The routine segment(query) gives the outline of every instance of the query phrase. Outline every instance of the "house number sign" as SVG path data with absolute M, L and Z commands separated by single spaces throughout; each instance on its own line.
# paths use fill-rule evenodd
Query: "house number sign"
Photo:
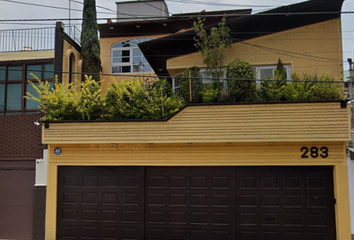
M 302 147 L 300 151 L 302 152 L 301 158 L 327 158 L 329 154 L 329 151 L 327 147 L 323 146 L 324 147 L 309 147 L 311 148 L 306 147 Z

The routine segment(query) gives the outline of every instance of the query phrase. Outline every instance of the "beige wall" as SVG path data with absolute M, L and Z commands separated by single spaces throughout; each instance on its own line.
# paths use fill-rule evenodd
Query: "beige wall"
M 82 63 L 81 54 L 77 51 L 75 47 L 74 47 L 69 43 L 65 40 L 64 39 L 63 54 L 63 75 L 62 73 L 63 78 L 62 80 L 64 84 L 68 84 L 69 80 L 69 75 L 68 73 L 70 69 L 69 63 L 70 65 L 70 59 L 72 53 L 74 55 L 74 59 L 73 63 L 72 72 L 82 72 Z M 77 75 L 73 74 L 72 78 L 76 85 L 80 83 L 81 81 L 81 76 L 82 75 L 78 74 Z
M 21 60 L 21 61 L 25 60 L 29 60 L 46 59 L 54 58 L 54 50 L 44 50 L 42 51 L 24 51 L 12 52 L 0 53 L 0 61 L 17 61 Z
M 188 106 L 168 121 L 122 122 L 89 122 L 80 124 L 76 123 L 50 123 L 49 128 L 43 129 L 43 135 L 42 140 L 44 144 L 51 144 L 55 143 L 68 144 L 113 143 L 184 143 L 217 142 L 277 142 L 310 141 L 349 141 L 351 137 L 350 130 L 350 107 L 342 108 L 340 102 L 330 103 L 268 104 L 233 105 L 217 106 Z
M 138 73 L 116 74 L 117 75 L 112 74 L 112 76 L 106 75 L 107 74 L 111 74 L 111 49 L 112 45 L 118 42 L 130 39 L 137 38 L 145 38 L 149 37 L 154 38 L 158 38 L 166 36 L 167 35 L 154 35 L 148 36 L 144 35 L 144 36 L 119 37 L 111 38 L 101 38 L 100 41 L 101 53 L 102 73 L 105 74 L 101 76 L 101 80 L 105 80 L 101 83 L 102 88 L 102 92 L 105 93 L 107 89 L 107 86 L 114 81 L 118 82 L 122 80 L 133 80 L 135 75 L 138 75 Z M 150 79 L 155 77 L 156 75 L 153 73 L 141 73 L 139 78 L 143 80 L 144 79 Z
M 263 65 L 276 65 L 279 57 L 284 64 L 291 64 L 291 71 L 299 74 L 308 73 L 321 75 L 329 71 L 331 77 L 337 76 L 339 80 L 342 80 L 342 54 L 341 31 L 341 25 L 340 18 L 328 21 L 319 23 L 286 31 L 268 35 L 248 40 L 243 43 L 236 43 L 232 44 L 230 49 L 225 49 L 225 62 L 226 64 L 236 59 L 240 59 L 248 61 L 252 66 Z M 200 53 L 199 52 L 173 58 L 168 60 L 167 64 L 167 68 L 172 76 L 179 74 L 187 67 L 196 66 L 205 67 Z M 276 49 L 283 52 L 279 53 L 265 49 L 265 48 Z M 308 56 L 316 56 L 315 58 Z

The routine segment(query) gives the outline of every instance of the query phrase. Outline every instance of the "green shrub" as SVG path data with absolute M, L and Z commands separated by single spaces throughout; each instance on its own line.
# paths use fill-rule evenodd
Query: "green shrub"
M 187 69 L 183 72 L 182 76 L 179 80 L 180 92 L 180 94 L 185 101 L 187 102 L 191 102 L 195 103 L 203 101 L 202 100 L 202 92 L 203 88 L 202 77 L 200 73 L 200 68 L 198 67 L 192 67 Z M 192 101 L 190 101 L 190 80 L 191 78 L 192 99 Z
M 81 114 L 79 113 L 77 108 L 78 104 L 77 99 L 77 94 L 74 90 L 72 84 L 65 86 L 59 82 L 56 76 L 54 83 L 54 89 L 47 81 L 42 81 L 33 75 L 38 82 L 39 82 L 39 86 L 38 86 L 32 82 L 29 82 L 38 94 L 38 97 L 28 93 L 27 94 L 26 99 L 36 101 L 40 103 L 39 107 L 42 113 L 44 113 L 43 121 L 50 120 L 65 120 L 63 119 L 72 120 L 77 120 L 81 118 Z
M 204 87 L 202 91 L 202 98 L 204 103 L 211 103 L 216 102 L 219 95 L 220 91 L 219 89 L 212 86 L 212 85 L 208 85 Z
M 299 80 L 299 78 L 295 73 L 292 77 L 293 81 L 287 87 L 285 91 L 285 95 L 287 100 L 292 101 L 317 100 L 332 100 L 343 99 L 344 95 L 343 94 L 343 90 L 339 83 L 333 83 L 333 80 L 330 79 L 328 73 L 320 77 L 316 76 L 312 76 L 309 74 L 304 75 L 303 80 Z
M 287 87 L 287 83 L 286 80 L 287 78 L 286 71 L 281 60 L 279 58 L 278 62 L 277 67 L 274 71 L 274 79 L 265 80 L 261 80 L 261 83 L 259 84 L 258 95 L 263 101 L 282 101 L 286 100 L 285 92 Z
M 237 59 L 229 64 L 227 67 L 226 77 L 231 79 L 227 81 L 229 96 L 229 100 L 235 102 L 240 102 L 251 101 L 255 99 L 256 88 L 256 84 L 253 80 L 254 78 L 253 69 L 251 65 L 247 62 L 242 60 Z
M 101 90 L 100 83 L 94 80 L 93 80 L 91 76 L 85 76 L 86 80 L 81 83 L 81 91 L 78 91 L 77 95 L 78 100 L 77 111 L 81 114 L 82 120 L 98 120 L 105 119 L 106 109 L 106 104 L 103 97 L 101 95 Z
M 161 94 L 161 86 L 157 85 L 149 88 L 137 79 L 130 81 L 123 81 L 120 83 L 114 83 L 108 87 L 106 98 L 106 102 L 108 109 L 108 119 L 160 119 L 171 115 L 180 109 L 183 105 L 183 101 L 172 93 L 171 96 Z

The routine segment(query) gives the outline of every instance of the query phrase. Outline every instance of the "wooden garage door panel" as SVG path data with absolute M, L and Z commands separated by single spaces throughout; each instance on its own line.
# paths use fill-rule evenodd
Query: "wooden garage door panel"
M 329 240 L 335 239 L 334 207 L 332 167 L 318 167 L 314 168 L 310 167 L 243 167 L 241 168 L 236 168 L 237 203 L 238 239 L 242 240 L 277 239 Z
M 234 216 L 235 208 L 235 169 L 231 167 L 154 167 L 146 169 L 146 239 L 167 239 L 182 240 L 187 239 L 204 240 L 222 240 L 235 239 L 235 220 Z
M 144 239 L 144 168 L 134 167 L 59 167 L 58 196 L 58 239 L 127 239 L 136 240 Z
M 335 240 L 334 204 L 332 167 L 326 167 L 60 167 L 58 186 L 58 239 L 88 239 L 171 240 L 291 240 Z

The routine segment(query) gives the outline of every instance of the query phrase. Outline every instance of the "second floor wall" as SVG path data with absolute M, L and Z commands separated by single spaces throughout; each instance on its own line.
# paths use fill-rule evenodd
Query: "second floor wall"
M 327 21 L 272 34 L 267 35 L 242 42 L 233 43 L 230 48 L 225 49 L 225 65 L 236 59 L 245 60 L 255 67 L 270 66 L 275 66 L 280 58 L 285 66 L 286 65 L 290 67 L 292 73 L 302 74 L 321 75 L 328 73 L 332 77 L 336 77 L 340 80 L 343 80 L 342 73 L 343 66 L 342 55 L 341 28 L 340 18 Z M 181 74 L 186 68 L 194 66 L 206 67 L 203 61 L 203 57 L 200 52 L 197 52 L 168 59 L 167 64 L 167 69 L 171 76 L 175 76 Z

